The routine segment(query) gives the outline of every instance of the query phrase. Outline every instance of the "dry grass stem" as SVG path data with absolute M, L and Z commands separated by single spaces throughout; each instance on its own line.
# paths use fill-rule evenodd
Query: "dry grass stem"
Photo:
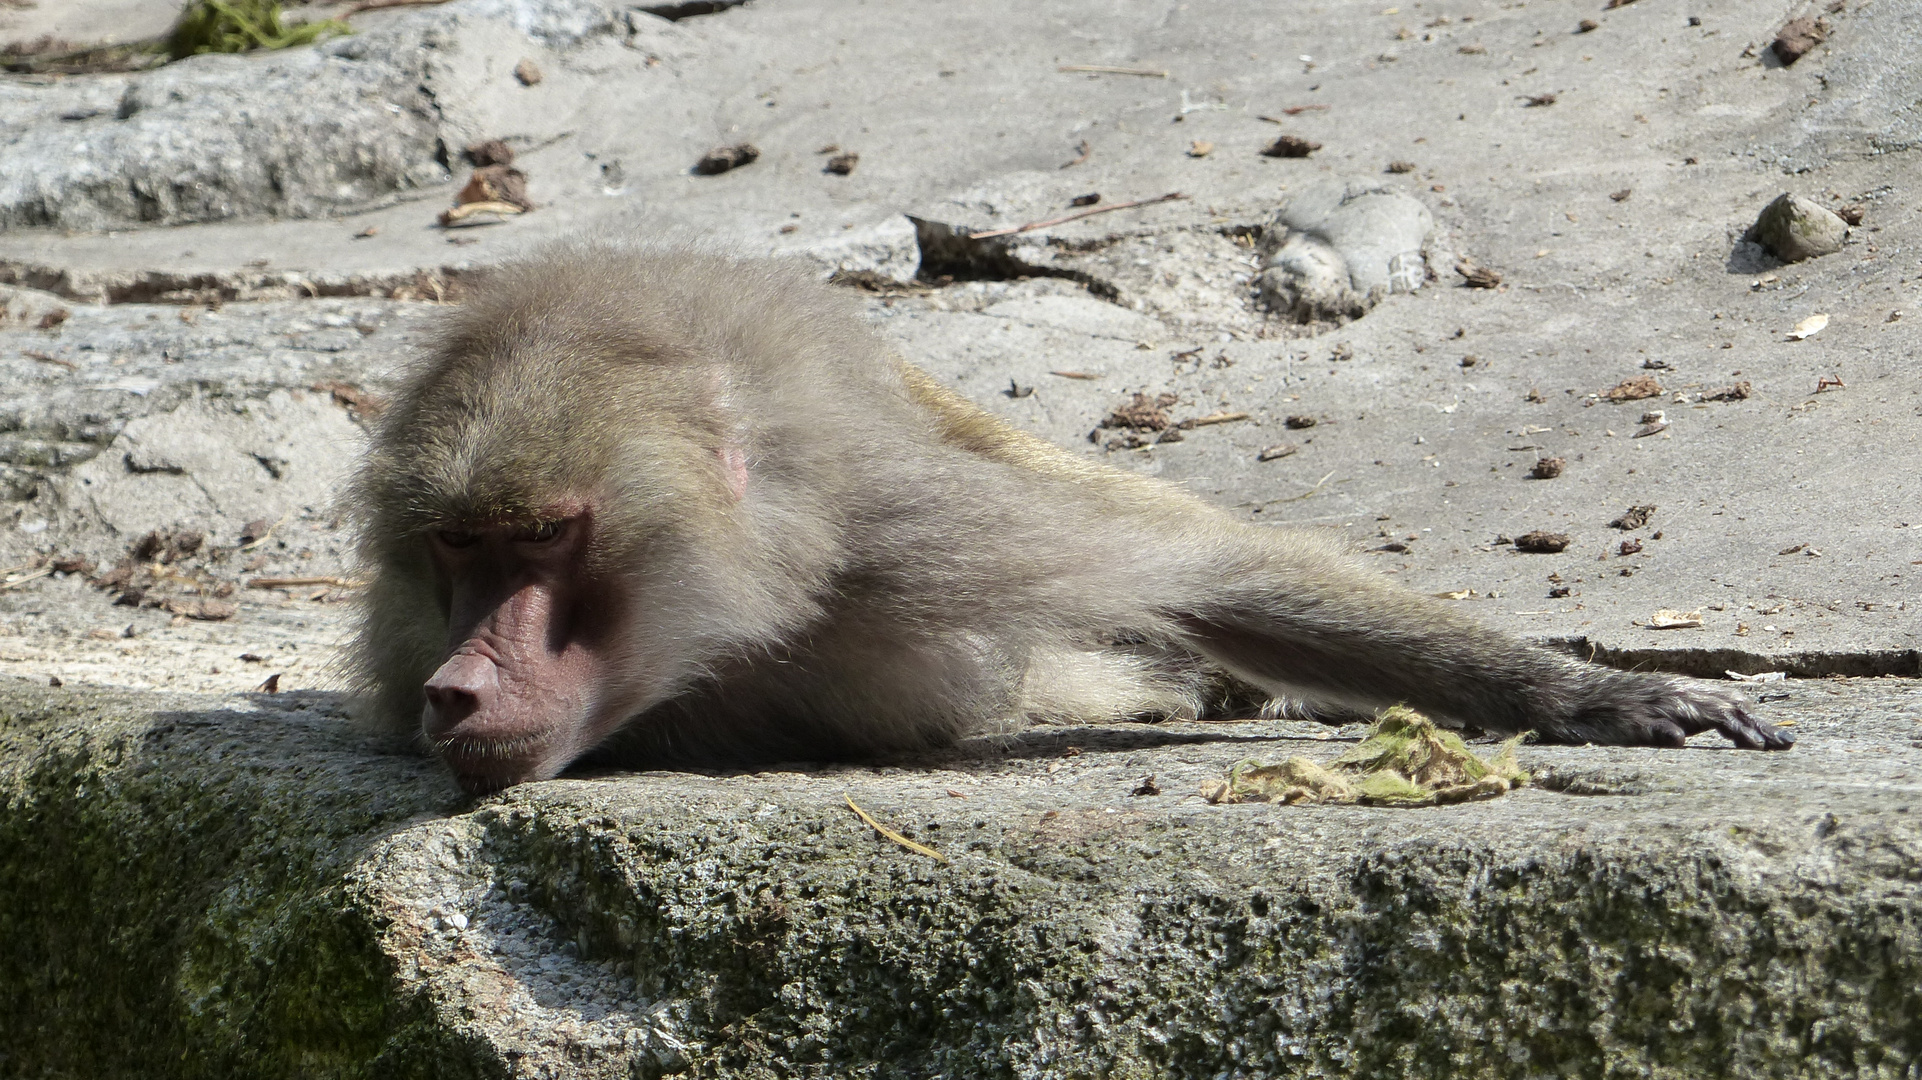
M 864 822 L 885 838 L 912 852 L 928 856 L 946 864 L 949 860 L 944 855 L 932 848 L 909 839 L 893 829 L 883 825 L 852 800 L 851 796 L 844 796 L 847 804 L 860 818 Z
M 1182 192 L 1171 192 L 1158 197 L 1136 200 L 1099 207 L 1052 219 L 1032 222 L 1021 225 L 969 234 L 968 239 L 976 240 L 1017 234 L 1066 223 L 1098 214 L 1188 198 Z

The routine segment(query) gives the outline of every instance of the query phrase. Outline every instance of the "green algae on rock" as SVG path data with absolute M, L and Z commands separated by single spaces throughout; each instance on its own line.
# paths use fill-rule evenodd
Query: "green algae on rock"
M 281 4 L 276 0 L 197 0 L 185 7 L 164 43 L 169 58 L 176 60 L 203 53 L 236 53 L 262 49 L 280 49 L 310 44 L 326 37 L 350 34 L 352 29 L 340 19 L 329 19 L 283 24 Z

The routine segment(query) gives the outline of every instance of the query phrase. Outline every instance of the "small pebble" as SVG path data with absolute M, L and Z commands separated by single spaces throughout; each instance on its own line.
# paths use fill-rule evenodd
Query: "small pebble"
M 1555 533 L 1539 530 L 1518 536 L 1513 543 L 1518 551 L 1533 553 L 1558 553 L 1565 550 L 1571 542 L 1571 535 L 1564 533 Z
M 742 143 L 733 146 L 717 147 L 707 152 L 695 165 L 693 171 L 701 175 L 716 175 L 749 164 L 758 159 L 760 152 L 753 144 Z
M 1841 250 L 1849 226 L 1840 216 L 1809 200 L 1784 192 L 1762 210 L 1750 231 L 1750 238 L 1764 247 L 1771 254 L 1785 262 L 1795 262 L 1832 253 Z

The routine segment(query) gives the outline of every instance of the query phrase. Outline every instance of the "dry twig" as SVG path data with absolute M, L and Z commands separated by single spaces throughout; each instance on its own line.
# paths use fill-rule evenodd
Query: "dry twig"
M 1303 501 L 1318 493 L 1334 474 L 1331 470 L 1306 491 L 1298 495 L 1262 501 L 1261 502 L 1240 504 L 1240 508 L 1264 509 L 1269 506 L 1298 501 Z
M 241 544 L 239 550 L 244 552 L 254 550 L 266 543 L 276 530 L 293 515 L 290 510 L 277 521 L 267 526 L 265 530 L 252 539 Z
M 1319 103 L 1287 107 L 1280 111 L 1286 116 L 1293 117 L 1307 111 L 1324 111 L 1328 109 L 1328 105 Z M 1265 115 L 1256 115 L 1258 120 L 1279 124 L 1286 123 L 1282 119 Z
M 1250 413 L 1243 411 L 1219 411 L 1204 416 L 1183 421 L 1179 426 L 1186 428 L 1192 428 L 1245 420 L 1250 418 Z
M 364 587 L 366 582 L 331 576 L 312 576 L 310 577 L 267 577 L 255 578 L 247 582 L 247 587 L 260 589 L 283 588 L 295 588 L 311 586 L 329 586 L 338 588 L 349 589 Z
M 1112 204 L 1052 219 L 1032 222 L 1021 225 L 969 234 L 968 239 L 976 240 L 1017 234 L 1062 224 L 1097 214 L 1188 198 L 1181 192 L 1172 192 L 1157 197 Z
M 932 848 L 909 839 L 893 829 L 883 825 L 852 800 L 851 796 L 844 796 L 847 804 L 863 821 L 882 836 L 910 851 L 931 857 L 944 863 L 949 861 L 944 855 Z
M 488 200 L 468 203 L 443 211 L 439 218 L 440 223 L 444 226 L 452 225 L 479 214 L 494 214 L 504 217 L 517 215 L 523 212 L 521 207 L 505 202 Z
M 436 5 L 448 2 L 448 0 L 361 0 L 340 13 L 337 17 L 345 18 L 365 11 L 406 6 L 425 6 Z
M 1168 79 L 1170 72 L 1163 70 L 1097 65 L 1066 65 L 1058 67 L 1058 72 L 1067 73 L 1096 73 L 1130 75 Z
M 52 566 L 47 566 L 9 581 L 0 582 L 0 590 L 15 588 L 27 582 L 51 575 L 54 571 Z

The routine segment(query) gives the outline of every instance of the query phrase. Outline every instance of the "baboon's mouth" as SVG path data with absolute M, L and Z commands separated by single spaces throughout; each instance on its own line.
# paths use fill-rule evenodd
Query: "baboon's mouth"
M 548 764 L 549 739 L 537 737 L 492 739 L 454 736 L 442 739 L 435 744 L 435 750 L 453 773 L 458 783 L 472 796 L 490 794 L 520 783 L 548 778 L 559 771 Z

